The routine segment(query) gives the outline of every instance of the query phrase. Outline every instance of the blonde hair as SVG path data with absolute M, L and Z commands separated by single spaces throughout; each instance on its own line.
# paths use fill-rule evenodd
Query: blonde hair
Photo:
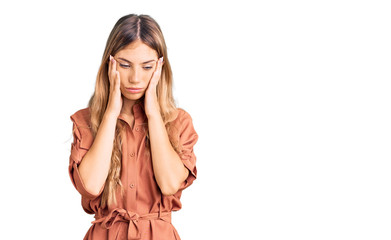
M 107 107 L 110 85 L 108 77 L 108 70 L 109 56 L 114 55 L 129 44 L 136 40 L 140 40 L 145 44 L 153 49 L 157 52 L 158 58 L 163 57 L 164 61 L 161 77 L 157 86 L 157 96 L 160 107 L 161 113 L 171 144 L 176 152 L 180 153 L 181 149 L 179 142 L 179 132 L 174 126 L 170 124 L 178 115 L 178 111 L 172 93 L 172 84 L 173 84 L 171 67 L 167 55 L 167 49 L 163 35 L 159 25 L 154 19 L 147 15 L 140 15 L 130 14 L 120 18 L 113 28 L 106 43 L 106 45 L 99 70 L 97 75 L 95 89 L 94 93 L 90 99 L 88 105 L 91 115 L 91 129 L 94 139 Z M 117 188 L 120 188 L 121 195 L 123 198 L 124 190 L 120 179 L 122 152 L 121 146 L 122 144 L 122 131 L 125 127 L 125 123 L 117 118 L 110 169 L 106 180 L 105 185 L 101 198 L 101 206 L 102 208 L 113 203 L 117 204 L 116 193 Z M 150 144 L 148 128 L 147 122 L 143 127 L 147 134 L 145 143 L 147 156 L 150 157 Z M 144 96 L 139 101 L 143 100 Z

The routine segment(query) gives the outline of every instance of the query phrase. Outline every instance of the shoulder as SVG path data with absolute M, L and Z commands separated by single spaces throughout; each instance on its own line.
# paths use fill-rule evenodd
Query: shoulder
M 93 141 L 93 135 L 91 130 L 90 117 L 90 112 L 89 108 L 85 108 L 77 111 L 70 116 L 70 117 L 74 124 L 74 129 L 73 131 L 75 135 L 80 141 L 80 147 L 85 149 L 89 149 Z
M 90 121 L 91 117 L 90 113 L 90 109 L 87 107 L 88 108 L 84 108 L 77 111 L 70 116 L 71 120 L 78 126 L 82 126 L 89 127 L 90 125 Z
M 190 113 L 182 108 L 177 108 L 178 114 L 178 115 L 175 121 L 180 126 L 178 127 L 182 130 L 190 128 L 193 128 L 193 119 Z
M 188 113 L 190 112 L 188 112 L 182 108 L 177 108 L 178 113 L 178 117 L 176 118 L 180 121 L 187 120 L 192 120 L 192 118 L 190 114 Z
M 193 120 L 189 112 L 181 108 L 177 108 L 178 112 L 177 122 L 179 126 L 180 138 L 184 141 L 188 143 L 193 142 L 195 143 L 198 139 L 198 135 L 195 129 L 193 122 Z

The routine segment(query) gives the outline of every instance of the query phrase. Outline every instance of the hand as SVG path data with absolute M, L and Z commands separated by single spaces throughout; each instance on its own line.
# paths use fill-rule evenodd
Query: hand
M 160 117 L 160 108 L 159 103 L 157 97 L 157 90 L 156 88 L 159 81 L 161 77 L 161 73 L 163 64 L 163 57 L 161 57 L 158 62 L 156 69 L 152 76 L 146 91 L 144 100 L 145 112 L 148 118 L 149 117 L 158 114 Z
M 119 73 L 116 69 L 116 60 L 110 55 L 109 67 L 108 72 L 108 76 L 110 84 L 109 96 L 109 100 L 107 106 L 106 112 L 107 114 L 115 116 L 117 118 L 121 112 L 123 101 L 121 94 L 120 85 L 120 77 Z

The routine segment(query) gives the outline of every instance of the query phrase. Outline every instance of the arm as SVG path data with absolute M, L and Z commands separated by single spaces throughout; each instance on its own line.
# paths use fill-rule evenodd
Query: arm
M 110 85 L 109 99 L 107 108 L 92 145 L 85 155 L 78 168 L 81 177 L 87 191 L 95 195 L 99 194 L 104 187 L 105 182 L 107 178 L 111 163 L 111 159 L 117 119 L 122 107 L 123 101 L 121 96 L 120 83 L 120 77 L 119 73 L 116 69 L 116 61 L 110 54 L 110 58 L 108 74 Z
M 87 191 L 96 196 L 103 188 L 109 171 L 114 140 L 116 123 L 117 119 L 111 115 L 105 114 L 99 127 L 97 134 L 93 143 L 78 167 L 80 174 L 80 176 L 85 185 Z
M 148 118 L 150 140 L 153 169 L 156 181 L 163 195 L 173 195 L 178 191 L 182 183 L 185 181 L 189 174 L 189 170 L 184 165 L 179 155 L 175 151 L 171 145 L 165 126 L 160 113 L 160 106 L 157 99 L 157 85 L 160 79 L 163 62 L 163 57 L 160 57 L 156 69 L 150 81 L 146 92 L 144 101 L 146 114 Z
M 180 186 L 186 179 L 188 177 L 189 171 L 184 165 L 181 160 L 178 154 L 176 153 L 171 144 L 163 121 L 160 114 L 155 114 L 148 117 L 148 121 L 150 138 L 153 169 L 156 180 L 160 188 L 163 195 L 171 195 L 175 194 L 178 190 Z

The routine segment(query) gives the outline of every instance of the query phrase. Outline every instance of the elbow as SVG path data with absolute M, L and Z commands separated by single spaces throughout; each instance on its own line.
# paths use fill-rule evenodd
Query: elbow
M 171 196 L 175 194 L 177 192 L 171 191 L 162 191 L 162 195 L 167 196 Z
M 169 179 L 169 180 L 167 179 L 165 183 L 158 184 L 163 195 L 168 196 L 174 195 L 174 194 L 178 192 L 184 182 L 187 178 L 189 174 L 189 170 L 187 168 L 183 167 L 184 171 L 183 170 L 183 175 L 182 177 L 178 179 L 179 178 L 174 179 L 174 178 Z
M 86 185 L 85 187 L 87 192 L 92 196 L 96 197 L 100 195 L 100 193 L 102 193 L 104 186 L 104 185 L 100 187 L 96 186 L 88 186 Z
M 99 196 L 102 192 L 105 184 L 101 185 L 96 184 L 96 182 L 87 181 L 81 177 L 81 180 L 85 190 L 90 196 L 91 197 L 95 197 Z
M 166 185 L 160 188 L 163 195 L 167 196 L 171 196 L 178 192 L 180 185 L 181 184 L 172 184 L 170 185 Z
M 90 195 L 94 196 L 98 196 L 100 191 L 96 190 L 98 189 L 88 188 L 86 186 L 86 190 Z

